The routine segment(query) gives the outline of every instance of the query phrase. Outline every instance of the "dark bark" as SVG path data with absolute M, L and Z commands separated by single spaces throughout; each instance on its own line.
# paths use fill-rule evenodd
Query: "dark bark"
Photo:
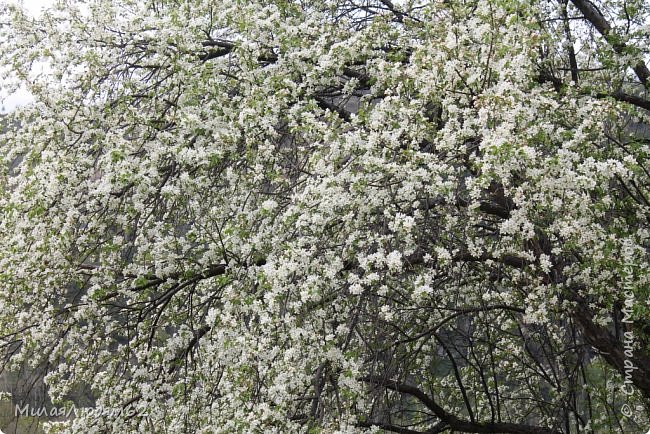
M 583 13 L 585 17 L 604 38 L 609 42 L 613 50 L 618 54 L 623 54 L 629 47 L 618 40 L 619 36 L 614 34 L 611 26 L 603 15 L 593 3 L 588 0 L 571 0 L 575 7 L 579 9 Z M 634 71 L 641 83 L 646 87 L 650 76 L 650 71 L 646 65 L 641 61 L 632 67 Z
M 520 434 L 557 434 L 561 432 L 548 428 L 523 424 L 496 422 L 490 423 L 474 422 L 458 418 L 444 409 L 425 393 L 416 387 L 403 383 L 394 380 L 390 380 L 375 376 L 362 377 L 362 381 L 379 386 L 415 397 L 439 419 L 447 425 L 451 430 L 467 433 L 497 433 Z

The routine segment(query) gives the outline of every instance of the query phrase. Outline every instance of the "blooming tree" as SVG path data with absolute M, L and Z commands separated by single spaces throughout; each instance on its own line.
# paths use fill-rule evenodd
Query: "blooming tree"
M 91 387 L 99 408 L 133 410 L 82 415 L 49 428 L 67 432 L 274 432 L 523 433 L 638 432 L 647 427 L 650 392 L 649 201 L 648 78 L 650 4 L 644 1 L 412 0 L 264 0 L 210 1 L 62 0 L 36 20 L 14 6 L 5 6 L 0 61 L 7 74 L 5 88 L 25 82 L 37 101 L 10 114 L 12 125 L 0 138 L 4 162 L 0 176 L 0 334 L 6 367 L 45 366 L 50 397 L 64 404 L 75 386 Z M 34 74 L 34 63 L 46 64 L 45 73 Z

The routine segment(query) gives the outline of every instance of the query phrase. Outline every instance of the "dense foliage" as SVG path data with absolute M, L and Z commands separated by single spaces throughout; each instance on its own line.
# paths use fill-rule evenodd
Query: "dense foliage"
M 637 433 L 649 428 L 650 370 L 650 204 L 648 78 L 650 4 L 642 0 L 571 1 L 485 0 L 404 1 L 372 0 L 194 0 L 63 0 L 37 20 L 5 5 L 0 50 L 6 88 L 25 81 L 37 101 L 11 114 L 12 127 L 1 136 L 0 211 L 0 336 L 7 369 L 26 363 L 47 368 L 49 392 L 55 402 L 66 402 L 73 387 L 90 386 L 100 408 L 135 408 L 137 413 L 93 414 L 51 427 L 69 432 L 328 432 Z M 33 73 L 36 63 L 47 66 L 42 74 Z

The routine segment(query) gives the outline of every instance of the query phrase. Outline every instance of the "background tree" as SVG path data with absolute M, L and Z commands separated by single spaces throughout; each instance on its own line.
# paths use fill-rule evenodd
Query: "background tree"
M 120 414 L 80 417 L 58 428 L 74 432 L 450 432 L 511 433 L 640 432 L 647 427 L 650 380 L 648 140 L 639 129 L 648 122 L 648 3 L 641 1 L 556 1 L 539 3 L 519 0 L 401 2 L 379 1 L 97 1 L 91 3 L 62 1 L 36 21 L 9 6 L 10 25 L 3 27 L 2 60 L 16 82 L 27 81 L 37 103 L 11 114 L 22 125 L 1 136 L 5 164 L 0 201 L 0 333 L 8 367 L 26 362 L 47 367 L 50 396 L 63 402 L 75 385 L 91 387 L 101 408 L 126 410 Z M 36 61 L 48 63 L 50 73 L 34 76 L 29 68 Z

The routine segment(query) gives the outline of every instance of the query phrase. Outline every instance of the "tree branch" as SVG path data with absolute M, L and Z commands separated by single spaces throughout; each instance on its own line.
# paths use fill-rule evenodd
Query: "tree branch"
M 378 427 L 384 430 L 401 434 L 428 434 L 425 432 L 417 431 L 391 424 L 387 423 L 377 422 L 365 421 L 357 424 L 358 427 L 367 428 Z
M 613 34 L 611 26 L 603 15 L 593 3 L 588 0 L 570 0 L 582 13 L 585 17 L 608 42 L 616 53 L 620 55 L 626 51 L 627 47 L 624 43 L 614 40 L 618 36 Z M 650 77 L 650 71 L 646 65 L 641 61 L 632 67 L 635 73 L 643 85 L 646 86 Z
M 623 376 L 625 380 L 631 381 L 643 394 L 646 398 L 650 399 L 650 358 L 644 355 L 638 354 L 639 350 L 634 351 L 633 357 L 628 357 L 625 353 L 622 343 L 615 337 L 604 327 L 599 325 L 594 322 L 594 314 L 588 306 L 586 301 L 577 295 L 577 290 L 573 297 L 576 304 L 573 314 L 574 318 L 581 329 L 584 338 L 590 345 L 598 350 L 603 358 Z
M 468 433 L 495 433 L 518 434 L 559 434 L 559 431 L 553 430 L 549 428 L 521 424 L 496 422 L 490 423 L 473 422 L 461 419 L 453 415 L 437 404 L 432 398 L 416 387 L 393 380 L 384 379 L 378 376 L 366 376 L 360 380 L 372 384 L 379 385 L 391 390 L 410 395 L 416 398 L 424 405 L 433 412 L 436 417 L 446 424 L 453 430 Z

